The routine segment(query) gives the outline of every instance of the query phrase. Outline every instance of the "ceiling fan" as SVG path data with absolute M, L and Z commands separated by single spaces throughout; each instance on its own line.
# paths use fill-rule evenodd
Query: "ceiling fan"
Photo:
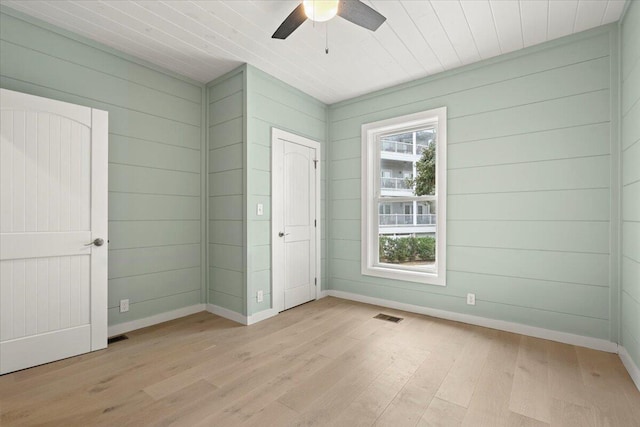
M 285 39 L 299 27 L 304 22 L 308 19 L 317 22 L 322 22 L 327 21 L 337 15 L 357 25 L 373 31 L 377 30 L 386 18 L 375 10 L 358 0 L 303 0 L 282 23 L 274 33 L 271 38 L 280 39 Z

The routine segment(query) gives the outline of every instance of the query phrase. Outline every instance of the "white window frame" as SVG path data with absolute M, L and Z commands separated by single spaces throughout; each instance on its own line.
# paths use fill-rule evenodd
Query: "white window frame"
M 447 144 L 446 124 L 447 114 L 446 106 L 430 110 L 361 125 L 362 175 L 361 193 L 362 197 L 362 205 L 361 273 L 365 275 L 442 286 L 446 286 L 446 228 L 447 162 L 446 158 Z M 436 212 L 436 261 L 434 269 L 419 271 L 415 268 L 378 262 L 379 232 L 377 201 L 380 194 L 380 158 L 379 139 L 383 135 L 432 125 L 436 128 Z

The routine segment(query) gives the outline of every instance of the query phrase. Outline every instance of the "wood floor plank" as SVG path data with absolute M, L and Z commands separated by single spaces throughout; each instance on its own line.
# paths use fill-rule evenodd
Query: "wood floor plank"
M 225 419 L 229 421 L 235 419 L 232 413 L 226 412 L 229 408 L 233 408 L 236 403 L 252 393 L 254 389 L 264 383 L 268 384 L 278 378 L 279 373 L 285 370 L 287 366 L 296 368 L 300 365 L 309 362 L 305 360 L 295 361 L 280 359 L 274 363 L 268 371 L 251 372 L 224 388 L 219 389 L 212 394 L 206 405 L 202 405 L 195 407 L 183 416 L 166 424 L 175 426 L 194 425 L 218 425 L 218 421 Z
M 318 398 L 305 408 L 291 425 L 300 426 L 328 425 L 345 411 L 354 399 L 360 394 L 374 381 L 380 376 L 382 372 L 394 362 L 390 354 L 383 351 L 371 350 L 367 358 L 337 382 Z
M 477 383 L 462 425 L 470 427 L 483 427 L 504 426 L 508 425 L 509 419 L 514 417 L 509 409 L 509 404 L 520 343 L 520 336 L 513 334 L 497 331 L 493 340 L 488 356 Z
M 58 416 L 53 417 L 44 415 L 39 419 L 32 419 L 27 422 L 18 423 L 17 425 L 39 425 L 62 426 L 95 426 L 106 427 L 121 424 L 117 421 L 123 417 L 125 418 L 131 415 L 136 415 L 140 413 L 140 409 L 152 403 L 151 398 L 142 392 L 137 392 L 135 394 L 105 402 L 100 406 L 89 409 L 83 407 L 79 407 L 74 411 L 67 405 L 62 413 L 53 412 L 56 408 L 50 408 L 51 412 Z
M 373 424 L 412 376 L 430 354 L 424 351 L 416 351 L 412 353 L 401 355 L 370 384 L 360 395 L 356 397 L 342 413 L 329 424 L 337 426 L 369 426 Z
M 487 359 L 491 345 L 491 341 L 496 332 L 492 330 L 477 328 L 471 339 L 467 343 L 461 352 L 455 363 L 448 373 L 438 390 L 435 397 L 466 408 L 470 405 L 469 404 L 482 369 Z
M 273 401 L 265 408 L 248 419 L 243 425 L 250 427 L 278 427 L 292 424 L 298 414 L 286 406 L 277 401 Z M 237 426 L 234 420 L 229 423 L 224 423 L 219 425 Z M 201 424 L 202 427 L 207 427 L 212 424 Z
M 583 380 L 586 385 L 591 387 L 612 388 L 616 388 L 623 393 L 631 394 L 638 391 L 628 380 L 629 376 L 618 355 L 580 347 L 575 347 L 580 368 Z
M 116 421 L 115 425 L 133 426 L 152 425 L 171 425 L 172 423 L 179 422 L 198 408 L 207 407 L 212 400 L 216 398 L 219 394 L 218 388 L 203 380 L 200 380 L 176 392 L 151 403 L 134 414 L 122 414 Z
M 0 377 L 0 425 L 103 426 L 173 425 L 178 426 L 283 426 L 302 425 L 371 426 L 459 425 L 476 427 L 573 425 L 588 426 L 640 426 L 640 395 L 616 355 L 473 326 L 329 297 L 289 310 L 256 325 L 244 326 L 205 312 L 128 333 L 129 339 L 111 345 L 107 349 Z M 405 318 L 397 324 L 372 318 L 381 312 Z
M 344 411 L 334 420 L 329 424 L 335 426 L 371 426 L 380 416 L 389 404 L 404 386 L 410 377 L 406 372 L 399 371 L 397 365 L 392 365 L 365 389 L 359 396 L 354 399 Z
M 507 427 L 549 427 L 551 424 L 544 422 L 519 414 L 513 412 L 509 412 L 508 416 L 497 425 L 503 425 Z
M 592 408 L 574 404 L 559 399 L 553 398 L 552 400 L 551 415 L 551 421 L 550 425 L 554 427 L 595 427 L 596 423 L 596 414 Z
M 509 409 L 513 412 L 548 424 L 551 419 L 551 394 L 549 386 L 548 358 L 545 340 L 522 336 L 518 355 L 509 405 Z
M 633 403 L 624 399 L 624 394 L 618 390 L 610 388 L 602 388 L 587 386 L 587 393 L 588 397 L 587 404 L 595 412 L 596 426 L 637 426 L 640 418 L 640 398 Z
M 442 400 L 438 398 L 434 398 L 431 402 L 427 410 L 422 416 L 417 425 L 420 427 L 454 427 L 461 426 L 467 411 L 467 409 L 452 403 Z
M 319 355 L 314 355 L 309 360 L 299 364 L 293 362 L 289 368 L 285 370 L 273 379 L 258 386 L 253 389 L 243 397 L 235 401 L 215 417 L 215 421 L 223 424 L 228 423 L 232 425 L 241 425 L 248 422 L 252 419 L 259 413 L 276 403 L 275 406 L 280 407 L 280 403 L 275 400 L 332 362 L 332 359 Z
M 435 390 L 422 387 L 413 382 L 406 384 L 376 421 L 374 426 L 415 426 L 418 422 L 430 403 L 435 393 Z
M 206 339 L 216 328 L 220 320 L 227 327 L 234 322 L 207 314 L 205 319 L 198 314 L 182 319 L 178 319 L 181 326 L 161 328 L 162 334 L 158 335 L 158 328 L 151 329 L 149 336 L 143 335 L 136 339 L 134 334 L 128 334 L 134 338 L 111 345 L 106 349 L 32 368 L 0 377 L 0 399 L 5 402 L 14 398 L 21 399 L 22 394 L 30 395 L 34 388 L 45 387 L 52 382 L 56 382 L 57 388 L 62 388 L 65 384 L 74 387 L 89 375 L 100 375 L 100 371 L 110 376 L 118 370 L 129 367 L 133 358 L 138 362 L 143 362 L 148 358 L 152 358 L 155 352 L 173 351 L 181 345 L 210 346 Z M 208 331 L 206 337 L 199 333 L 204 330 Z M 167 334 L 167 329 L 172 330 L 174 334 Z
M 344 335 L 346 336 L 337 336 L 331 339 L 327 344 L 322 347 L 318 349 L 318 354 L 322 355 L 326 357 L 334 359 L 339 357 L 358 343 L 360 340 L 351 337 Z
M 581 406 L 587 405 L 587 392 L 578 360 L 577 352 L 575 347 L 570 345 L 549 341 L 547 341 L 547 346 L 549 362 L 549 385 L 552 398 L 559 399 L 566 402 Z
M 388 353 L 376 346 L 372 341 L 360 343 L 347 352 L 311 377 L 279 398 L 279 401 L 295 411 L 302 412 L 312 405 L 315 400 L 319 398 L 344 377 L 359 366 L 367 361 L 371 357 L 382 355 L 386 356 Z
M 403 425 L 416 425 L 419 420 L 427 409 L 431 401 L 435 395 L 442 382 L 455 362 L 455 357 L 450 354 L 443 355 L 436 353 L 430 353 L 429 355 L 418 369 L 383 412 L 374 425 L 384 426 Z

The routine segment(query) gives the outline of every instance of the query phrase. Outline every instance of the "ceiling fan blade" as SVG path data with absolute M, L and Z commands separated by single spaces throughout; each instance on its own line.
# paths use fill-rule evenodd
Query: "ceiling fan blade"
M 341 0 L 339 6 L 338 15 L 347 20 L 355 24 L 373 31 L 375 31 L 385 22 L 386 18 L 375 10 L 358 0 Z
M 289 16 L 285 19 L 272 36 L 272 38 L 279 39 L 285 39 L 299 27 L 303 22 L 307 20 L 307 17 L 305 13 L 303 4 L 301 3 L 293 10 Z

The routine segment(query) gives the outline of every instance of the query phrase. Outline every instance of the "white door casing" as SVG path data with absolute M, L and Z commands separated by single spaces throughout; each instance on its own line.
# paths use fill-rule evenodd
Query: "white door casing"
M 7 90 L 0 89 L 0 374 L 6 373 L 107 347 L 107 298 L 108 112 Z M 100 246 L 85 246 L 99 237 L 105 242 Z
M 318 298 L 320 294 L 320 176 L 319 162 L 320 156 L 320 144 L 312 140 L 274 128 L 272 133 L 272 287 L 273 306 L 278 312 Z

